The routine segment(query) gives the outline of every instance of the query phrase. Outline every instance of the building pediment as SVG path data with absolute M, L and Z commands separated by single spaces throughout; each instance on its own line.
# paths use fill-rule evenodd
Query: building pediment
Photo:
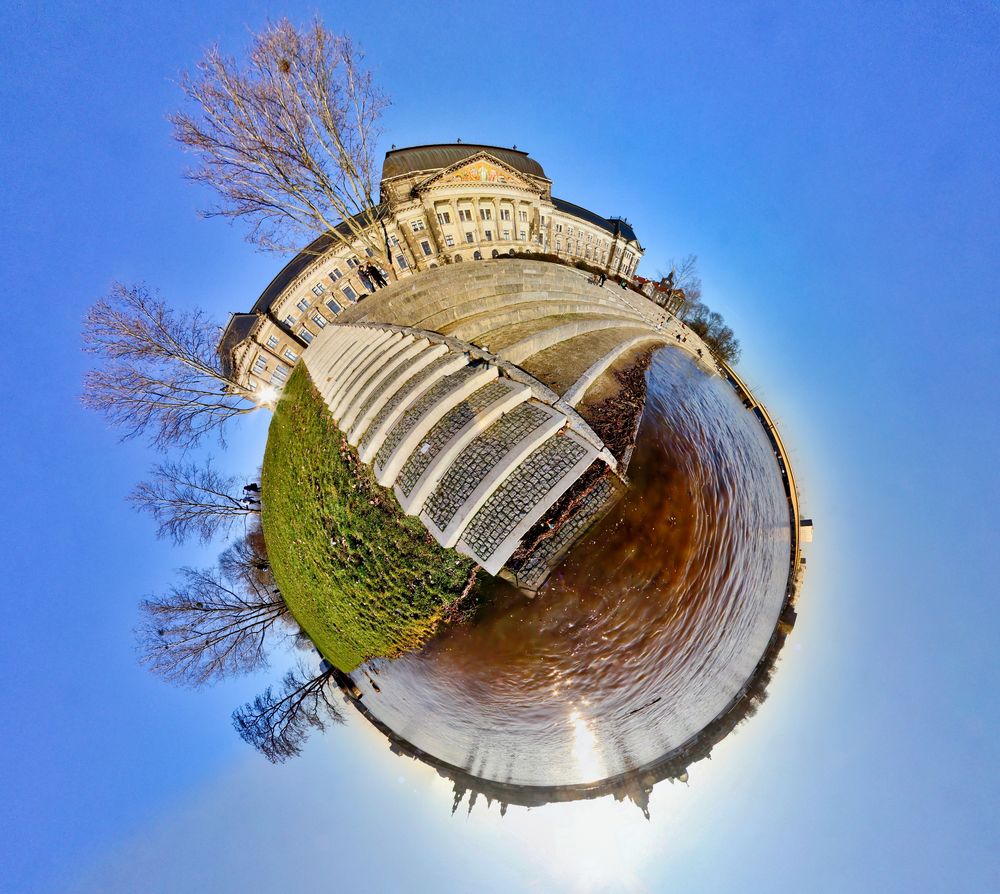
M 501 186 L 537 193 L 539 188 L 532 184 L 519 172 L 487 152 L 481 152 L 474 156 L 463 160 L 435 174 L 415 187 L 418 192 L 444 186 L 474 184 Z

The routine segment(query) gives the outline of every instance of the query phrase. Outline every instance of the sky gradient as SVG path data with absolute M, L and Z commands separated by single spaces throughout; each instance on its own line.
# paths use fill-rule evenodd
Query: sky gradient
M 241 743 L 229 725 L 229 711 L 261 688 L 267 678 L 240 680 L 197 693 L 169 688 L 136 665 L 132 635 L 138 599 L 167 585 L 176 566 L 211 562 L 215 551 L 157 543 L 149 520 L 132 514 L 123 498 L 156 458 L 140 443 L 123 444 L 80 404 L 80 318 L 113 279 L 148 281 L 179 306 L 202 306 L 219 317 L 248 307 L 284 262 L 244 243 L 241 230 L 196 216 L 210 198 L 187 181 L 165 117 L 181 100 L 175 78 L 214 40 L 236 53 L 271 14 L 305 21 L 316 6 L 249 3 L 122 5 L 42 2 L 5 11 L 0 82 L 3 283 L 20 307 L 2 356 L 6 396 L 3 530 L 7 615 L 1 656 L 8 731 L 0 740 L 2 891 L 239 892 L 315 887 L 371 891 L 998 891 L 998 604 L 995 578 L 998 428 L 995 368 L 1000 287 L 1000 15 L 996 4 L 678 4 L 493 6 L 441 3 L 419 18 L 412 4 L 383 4 L 376 15 L 331 4 L 319 7 L 329 25 L 358 37 L 392 101 L 383 147 L 455 140 L 519 146 L 541 162 L 560 196 L 603 214 L 628 216 L 647 252 L 638 272 L 650 277 L 690 251 L 699 254 L 706 302 L 723 313 L 744 344 L 739 370 L 777 420 L 816 531 L 799 617 L 764 708 L 693 771 L 690 786 L 661 784 L 651 798 L 652 821 L 611 800 L 499 815 L 482 805 L 451 818 L 449 786 L 429 769 L 392 756 L 374 733 L 357 723 L 312 741 L 303 759 L 275 769 Z M 251 474 L 260 461 L 268 420 L 260 413 L 233 434 L 224 465 Z

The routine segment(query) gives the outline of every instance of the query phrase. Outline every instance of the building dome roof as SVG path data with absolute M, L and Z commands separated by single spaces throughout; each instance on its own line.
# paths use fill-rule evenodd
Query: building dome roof
M 445 168 L 484 151 L 522 173 L 547 179 L 543 169 L 539 163 L 529 157 L 527 152 L 515 149 L 476 144 L 451 143 L 449 144 L 435 144 L 394 149 L 387 152 L 383 163 L 382 178 L 384 180 L 420 171 L 431 171 Z

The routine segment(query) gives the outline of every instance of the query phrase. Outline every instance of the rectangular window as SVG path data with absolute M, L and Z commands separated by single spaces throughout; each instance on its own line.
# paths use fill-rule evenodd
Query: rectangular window
M 308 300 L 303 298 L 297 302 L 297 306 L 300 311 L 304 312 L 308 311 L 310 304 Z
M 314 335 L 307 329 L 303 327 L 299 332 L 300 338 L 308 344 L 312 342 Z
M 490 241 L 493 239 L 492 232 L 491 230 L 487 229 L 488 230 L 484 230 L 484 238 L 486 241 Z
M 430 244 L 427 240 L 423 240 L 420 244 L 422 249 L 425 256 L 429 256 L 432 254 L 432 250 Z
M 475 241 L 473 232 L 467 232 L 465 235 L 467 244 L 468 243 L 472 243 Z
M 504 208 L 500 210 L 500 219 L 504 221 L 511 221 L 511 214 L 510 209 Z
M 450 212 L 445 211 L 445 212 L 437 212 L 437 218 L 440 224 L 450 224 Z
M 329 299 L 326 303 L 326 305 L 335 315 L 340 313 L 342 309 L 340 305 L 337 301 L 333 299 Z
M 502 232 L 502 238 L 505 240 L 510 240 L 511 236 L 510 235 L 510 230 L 505 228 Z
M 492 210 L 489 208 L 480 208 L 480 216 L 482 221 L 490 221 L 492 218 Z
M 287 315 L 284 321 L 287 326 L 290 327 L 294 326 L 296 319 L 293 315 Z
M 348 266 L 353 269 L 359 267 L 359 262 L 357 258 L 352 256 L 353 257 L 348 258 L 347 261 Z
M 279 386 L 283 385 L 287 377 L 287 373 L 284 367 L 279 366 L 273 372 L 270 380 L 271 384 Z
M 398 237 L 394 236 L 390 236 L 390 242 L 393 247 L 398 247 L 399 243 Z
M 527 222 L 528 218 L 528 214 L 526 210 L 519 210 L 518 214 L 520 222 Z
M 295 352 L 290 349 L 286 349 L 283 356 L 291 362 L 294 363 L 298 360 L 298 356 Z
M 562 224 L 557 224 L 556 227 L 556 232 L 558 233 L 562 233 L 563 229 L 563 228 Z
M 341 278 L 343 274 L 338 268 L 334 268 L 329 274 L 330 279 L 335 282 Z
M 555 245 L 556 245 L 556 250 L 561 252 L 562 248 L 562 242 L 561 237 L 557 237 Z
M 324 328 L 327 324 L 327 320 L 322 315 L 318 313 L 314 313 L 311 318 L 315 325 L 320 329 Z
M 454 237 L 451 234 L 445 235 L 445 242 L 447 247 L 454 247 L 455 243 Z
M 542 226 L 545 226 L 546 222 L 546 218 L 543 214 L 541 217 L 540 215 L 540 222 Z
M 262 355 L 257 357 L 252 371 L 258 375 L 264 372 L 267 368 L 268 363 L 266 358 Z
M 318 297 L 323 295 L 326 291 L 326 287 L 321 283 L 319 283 L 312 287 L 312 293 Z
M 279 338 L 274 335 L 270 335 L 267 340 L 267 347 L 273 350 L 277 348 L 279 343 Z
M 397 265 L 403 270 L 408 269 L 408 264 L 404 256 L 400 254 L 396 256 Z
M 459 209 L 459 220 L 463 222 L 471 222 L 473 218 L 472 209 Z
M 425 225 L 423 219 L 418 219 L 411 222 L 411 228 L 414 233 L 422 231 L 425 229 Z
M 519 233 L 519 240 L 524 241 L 526 241 L 527 237 L 526 231 L 524 230 L 520 230 Z
M 571 226 L 567 226 L 566 231 L 567 236 L 572 236 L 573 234 L 573 227 Z
M 350 285 L 348 285 L 343 287 L 341 291 L 347 299 L 352 302 L 355 302 L 357 298 L 357 294 Z
M 370 247 L 365 249 L 366 256 L 370 258 L 374 256 L 374 252 L 373 251 Z

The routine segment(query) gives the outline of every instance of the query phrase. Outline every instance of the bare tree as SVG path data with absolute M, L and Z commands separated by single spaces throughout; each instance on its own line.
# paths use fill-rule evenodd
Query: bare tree
M 738 362 L 741 354 L 741 346 L 732 329 L 726 325 L 723 317 L 717 312 L 711 310 L 701 301 L 687 302 L 680 310 L 679 315 L 686 323 L 709 347 L 715 355 L 731 364 Z
M 172 682 L 195 686 L 236 674 L 247 673 L 267 665 L 265 645 L 279 623 L 290 617 L 285 603 L 276 589 L 246 584 L 245 580 L 231 581 L 215 570 L 181 569 L 181 581 L 165 596 L 146 600 L 140 605 L 144 620 L 138 631 L 141 662 L 158 675 Z
M 250 529 L 245 536 L 235 541 L 219 556 L 219 565 L 224 576 L 231 580 L 242 581 L 249 588 L 263 587 L 272 589 L 276 586 L 267 554 L 263 534 L 258 525 Z
M 326 662 L 318 674 L 312 675 L 300 667 L 287 673 L 277 693 L 271 687 L 233 713 L 233 722 L 242 739 L 256 748 L 272 763 L 282 762 L 299 754 L 311 729 L 324 730 L 326 722 L 343 723 L 343 717 L 331 699 L 331 691 L 337 671 Z
M 376 195 L 378 184 L 374 149 L 381 135 L 379 121 L 389 102 L 364 66 L 364 56 L 348 36 L 332 34 L 318 18 L 301 30 L 284 18 L 254 35 L 248 56 L 242 64 L 212 46 L 192 74 L 183 74 L 180 85 L 195 108 L 171 116 L 175 138 L 198 157 L 199 165 L 189 172 L 189 178 L 212 187 L 222 202 L 204 214 L 248 221 L 248 239 L 264 249 L 284 251 L 298 250 L 303 242 L 325 237 L 317 251 L 339 242 L 351 246 L 358 243 L 371 249 L 380 264 L 393 271 L 388 235 Z
M 709 347 L 716 356 L 732 364 L 737 363 L 741 355 L 741 346 L 732 329 L 726 325 L 723 317 L 702 302 L 702 281 L 697 271 L 698 256 L 690 253 L 678 262 L 671 261 L 671 271 L 669 279 L 675 293 L 680 292 L 676 313 Z
M 158 524 L 157 537 L 171 539 L 178 545 L 194 534 L 203 543 L 207 543 L 219 534 L 228 534 L 234 522 L 259 515 L 259 502 L 256 497 L 239 491 L 238 477 L 221 474 L 209 460 L 204 463 L 170 461 L 156 466 L 151 471 L 151 478 L 138 484 L 128 498 L 137 509 L 150 513 Z
M 124 440 L 148 433 L 154 445 L 162 449 L 172 445 L 191 447 L 210 431 L 220 432 L 227 421 L 258 408 L 246 386 L 224 374 L 216 349 L 220 328 L 201 311 L 176 312 L 144 285 L 114 284 L 107 298 L 96 302 L 85 317 L 83 334 L 86 351 L 99 357 L 103 365 L 86 373 L 82 398 L 85 405 L 102 413 L 111 424 L 122 429 Z
M 689 254 L 678 261 L 671 260 L 671 271 L 669 280 L 673 288 L 683 293 L 683 303 L 692 303 L 700 301 L 702 294 L 702 281 L 697 272 L 698 259 L 696 254 Z

